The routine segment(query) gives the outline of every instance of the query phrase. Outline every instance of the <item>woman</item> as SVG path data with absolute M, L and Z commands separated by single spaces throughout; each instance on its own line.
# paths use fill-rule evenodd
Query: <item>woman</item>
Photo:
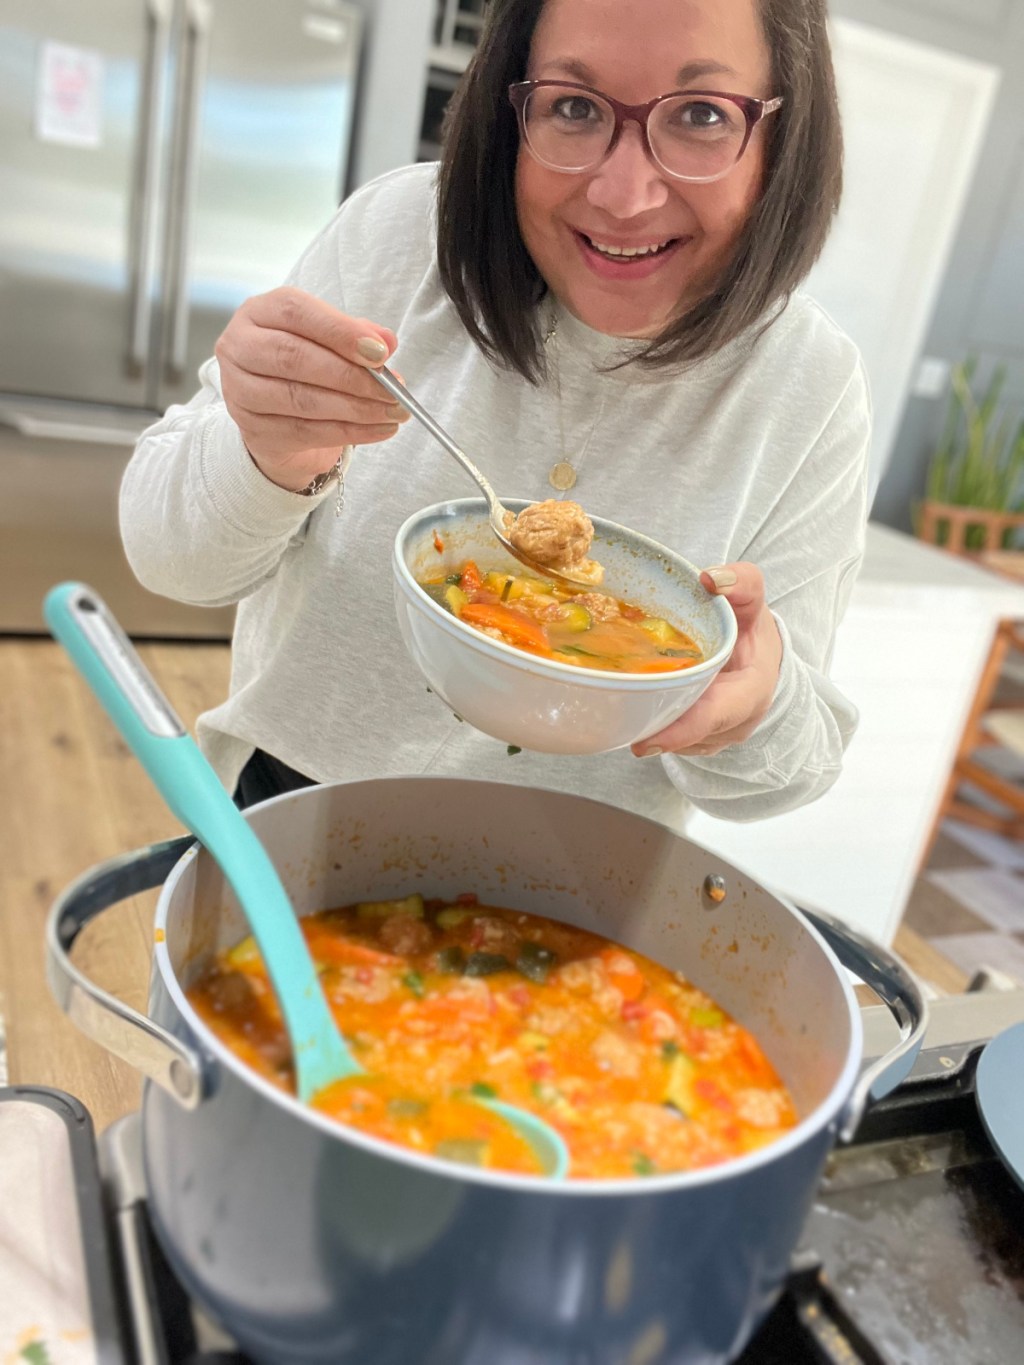
M 454 104 L 443 163 L 392 172 L 352 196 L 296 266 L 287 287 L 247 301 L 233 318 L 201 373 L 202 391 L 144 434 L 124 480 L 121 524 L 130 561 L 148 588 L 199 604 L 239 603 L 230 699 L 199 720 L 199 737 L 226 784 L 246 803 L 305 782 L 413 772 L 453 773 L 578 790 L 681 826 L 690 802 L 721 818 L 756 819 L 815 799 L 834 782 L 857 715 L 824 674 L 862 551 L 869 419 L 866 379 L 854 346 L 796 286 L 819 253 L 838 200 L 842 152 L 822 0 L 493 0 L 479 50 Z M 704 585 L 731 600 L 741 631 L 730 665 L 685 717 L 630 752 L 575 759 L 519 754 L 459 723 L 428 690 L 405 654 L 394 624 L 389 563 L 394 530 L 418 507 L 471 492 L 454 464 L 365 371 L 392 357 L 409 384 L 506 496 L 542 499 L 567 490 L 591 512 L 637 528 L 705 566 Z

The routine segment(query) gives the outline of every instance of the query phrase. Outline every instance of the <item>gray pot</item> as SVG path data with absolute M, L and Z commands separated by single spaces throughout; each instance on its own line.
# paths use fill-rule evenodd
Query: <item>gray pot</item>
M 924 1033 L 926 1010 L 917 986 L 895 958 L 829 922 L 800 913 L 712 854 L 645 818 L 571 795 L 458 779 L 395 778 L 311 788 L 275 799 L 246 813 L 280 871 L 298 915 L 363 898 L 476 891 L 482 900 L 545 914 L 604 933 L 680 970 L 754 1032 L 793 1093 L 802 1122 L 780 1142 L 742 1159 L 700 1172 L 625 1181 L 553 1183 L 480 1172 L 428 1159 L 332 1124 L 248 1073 L 210 1034 L 182 994 L 212 952 L 243 937 L 246 925 L 209 856 L 184 838 L 113 861 L 81 877 L 54 905 L 48 930 L 49 976 L 57 999 L 82 1030 L 144 1071 L 143 1141 L 151 1211 L 163 1249 L 187 1287 L 257 1361 L 297 1365 L 709 1365 L 737 1355 L 777 1297 L 830 1147 L 853 1130 L 870 1093 L 883 1094 L 906 1075 Z M 149 1019 L 105 995 L 73 968 L 67 953 L 78 931 L 104 907 L 165 879 L 158 905 Z M 903 1030 L 900 1045 L 862 1076 L 860 1010 L 835 953 L 889 1000 Z

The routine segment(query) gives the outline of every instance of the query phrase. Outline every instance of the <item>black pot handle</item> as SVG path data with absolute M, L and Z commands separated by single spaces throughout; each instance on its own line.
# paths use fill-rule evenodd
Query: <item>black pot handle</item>
M 838 1140 L 844 1142 L 851 1140 L 868 1105 L 889 1093 L 907 1077 L 915 1062 L 928 1025 L 928 1007 L 918 981 L 897 956 L 824 912 L 801 909 L 801 913 L 823 937 L 841 963 L 873 988 L 891 1012 L 900 1029 L 900 1042 L 862 1072 L 839 1118 Z
M 198 1053 L 159 1025 L 97 986 L 72 963 L 69 952 L 82 929 L 104 910 L 133 895 L 160 886 L 183 854 L 196 842 L 191 836 L 184 836 L 116 857 L 91 868 L 61 893 L 50 910 L 46 928 L 46 966 L 48 982 L 60 1008 L 81 1032 L 161 1086 L 187 1109 L 196 1109 L 208 1088 L 207 1072 Z

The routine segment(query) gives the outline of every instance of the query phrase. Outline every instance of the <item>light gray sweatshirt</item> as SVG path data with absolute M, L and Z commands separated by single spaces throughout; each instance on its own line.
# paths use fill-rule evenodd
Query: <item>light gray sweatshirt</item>
M 428 688 L 400 642 L 393 605 L 390 557 L 395 530 L 417 508 L 475 492 L 467 477 L 414 420 L 386 443 L 356 449 L 347 470 L 344 512 L 336 517 L 333 489 L 312 498 L 280 489 L 256 469 L 222 400 L 216 361 L 203 365 L 199 392 L 144 433 L 123 479 L 120 516 L 126 552 L 141 582 L 157 593 L 199 605 L 238 604 L 229 698 L 199 719 L 198 740 L 229 790 L 255 746 L 317 780 L 417 773 L 452 774 L 570 790 L 619 804 L 682 829 L 690 802 L 716 817 L 745 821 L 783 812 L 816 798 L 836 780 L 857 713 L 826 677 L 834 639 L 863 551 L 870 414 L 866 377 L 855 346 L 809 297 L 797 292 L 767 330 L 752 329 L 711 358 L 680 372 L 601 369 L 622 353 L 622 343 L 590 330 L 556 304 L 557 332 L 549 347 L 549 381 L 540 388 L 488 363 L 467 336 L 438 279 L 433 208 L 436 167 L 415 166 L 388 174 L 350 197 L 300 260 L 288 281 L 348 313 L 393 328 L 400 340 L 394 363 L 415 393 L 481 466 L 502 497 L 557 497 L 548 480 L 553 464 L 568 457 L 579 473 L 571 496 L 589 510 L 664 542 L 700 568 L 745 559 L 760 566 L 783 639 L 783 663 L 771 710 L 751 738 L 711 758 L 635 758 L 629 750 L 581 758 L 519 753 L 459 722 Z

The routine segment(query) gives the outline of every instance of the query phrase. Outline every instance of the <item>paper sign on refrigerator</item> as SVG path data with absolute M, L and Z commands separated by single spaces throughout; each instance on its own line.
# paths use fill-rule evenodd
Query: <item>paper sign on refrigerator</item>
M 83 147 L 98 147 L 101 141 L 102 113 L 103 62 L 99 52 L 48 41 L 41 45 L 36 94 L 36 134 L 39 140 Z

